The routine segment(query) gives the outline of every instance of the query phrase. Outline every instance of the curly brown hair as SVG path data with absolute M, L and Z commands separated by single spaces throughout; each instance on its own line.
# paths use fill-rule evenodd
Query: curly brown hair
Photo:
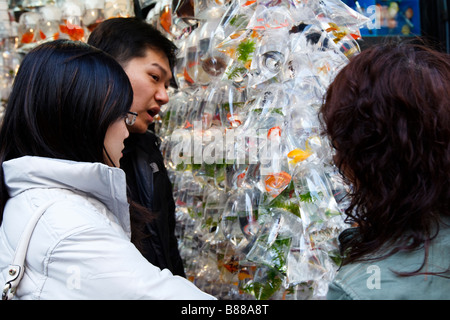
M 322 133 L 327 136 L 335 149 L 334 161 L 346 181 L 351 185 L 350 204 L 346 211 L 347 221 L 357 225 L 358 236 L 341 244 L 346 252 L 344 263 L 385 257 L 401 250 L 411 250 L 424 246 L 426 260 L 428 243 L 437 235 L 443 216 L 450 217 L 450 55 L 431 49 L 423 43 L 409 42 L 380 44 L 366 49 L 352 59 L 339 73 L 329 88 L 319 114 L 323 128 Z

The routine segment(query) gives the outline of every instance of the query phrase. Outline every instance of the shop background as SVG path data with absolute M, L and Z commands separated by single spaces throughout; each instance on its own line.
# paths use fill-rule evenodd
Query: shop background
M 402 0 L 398 1 L 382 0 L 343 0 L 343 2 L 356 10 L 367 12 L 367 8 L 374 5 L 378 7 L 380 11 L 380 24 L 379 29 L 374 29 L 362 28 L 361 31 L 364 40 L 360 42 L 363 49 L 369 45 L 385 41 L 389 37 L 402 37 L 421 36 L 427 39 L 436 49 L 450 53 L 450 30 L 449 23 L 450 15 L 449 11 L 450 5 L 450 0 Z
M 389 36 L 422 36 L 430 40 L 437 49 L 445 52 L 450 53 L 450 0 L 402 0 L 398 1 L 384 0 L 343 0 L 343 2 L 355 10 L 359 10 L 369 16 L 374 13 L 367 13 L 367 8 L 374 5 L 378 5 L 384 14 L 380 23 L 381 25 L 379 30 L 371 30 L 367 27 L 360 29 L 364 40 L 360 42 L 362 49 L 370 45 L 384 41 Z M 145 18 L 150 10 L 154 8 L 157 2 L 161 2 L 161 0 L 134 0 L 136 10 L 136 14 Z M 387 15 L 389 7 L 393 8 L 393 16 L 389 18 Z M 388 24 L 389 19 L 393 28 L 388 28 Z M 397 5 L 398 10 L 394 9 Z

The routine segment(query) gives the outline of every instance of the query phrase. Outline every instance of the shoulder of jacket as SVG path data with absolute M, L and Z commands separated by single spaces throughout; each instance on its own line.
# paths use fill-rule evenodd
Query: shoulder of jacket
M 64 233 L 73 226 L 90 225 L 95 225 L 99 223 L 99 220 L 106 220 L 109 212 L 106 206 L 98 200 L 86 194 L 72 190 L 64 189 L 49 189 L 43 190 L 35 189 L 31 189 L 16 199 L 9 199 L 14 202 L 11 209 L 20 208 L 27 211 L 31 214 L 37 210 L 43 205 L 49 201 L 53 201 L 43 214 L 38 223 L 42 221 L 50 228 L 54 227 L 55 231 Z
M 40 220 L 42 226 L 56 239 L 60 239 L 68 236 L 73 232 L 79 232 L 80 229 L 88 229 L 94 226 L 102 227 L 102 222 L 107 223 L 106 207 L 99 202 L 98 200 L 81 195 L 74 194 L 61 198 L 55 198 L 54 202 L 43 214 Z
M 343 266 L 338 272 L 333 281 L 330 285 L 329 288 L 328 298 L 333 299 L 340 299 L 360 300 L 364 299 L 361 288 L 366 286 L 367 278 L 367 266 L 363 263 L 359 264 L 352 264 Z
M 339 280 L 335 281 L 334 281 L 329 284 L 327 296 L 327 300 L 355 300 L 356 298 L 353 294 L 346 289 Z
M 150 130 L 147 130 L 145 134 L 146 139 L 147 139 L 152 142 L 159 148 L 159 147 L 161 143 L 161 139 L 157 134 Z

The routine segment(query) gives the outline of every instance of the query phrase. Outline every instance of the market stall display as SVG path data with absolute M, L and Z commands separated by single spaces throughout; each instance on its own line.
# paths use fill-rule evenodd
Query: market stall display
M 180 49 L 175 72 L 178 89 L 173 91 L 169 104 L 164 107 L 156 129 L 163 139 L 162 150 L 172 177 L 177 208 L 178 235 L 188 277 L 200 288 L 221 299 L 319 299 L 325 297 L 329 281 L 333 278 L 339 264 L 337 237 L 346 226 L 342 214 L 347 186 L 343 185 L 333 165 L 330 143 L 320 133 L 317 112 L 327 87 L 337 73 L 359 49 L 356 39 L 360 38 L 359 30 L 369 19 L 337 0 L 279 1 L 195 1 L 191 15 L 176 11 L 184 6 L 181 0 L 176 7 L 171 1 L 160 1 L 146 19 L 172 39 Z

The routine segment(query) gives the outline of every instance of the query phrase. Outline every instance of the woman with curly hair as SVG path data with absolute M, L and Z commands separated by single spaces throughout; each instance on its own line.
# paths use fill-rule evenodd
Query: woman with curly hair
M 335 150 L 334 162 L 351 188 L 349 206 L 346 210 L 347 220 L 356 227 L 344 230 L 339 239 L 343 256 L 343 264 L 329 288 L 328 299 L 450 299 L 450 277 L 450 55 L 433 50 L 422 44 L 404 42 L 399 44 L 385 44 L 368 48 L 350 61 L 337 76 L 329 88 L 320 112 L 324 135 L 328 136 Z

